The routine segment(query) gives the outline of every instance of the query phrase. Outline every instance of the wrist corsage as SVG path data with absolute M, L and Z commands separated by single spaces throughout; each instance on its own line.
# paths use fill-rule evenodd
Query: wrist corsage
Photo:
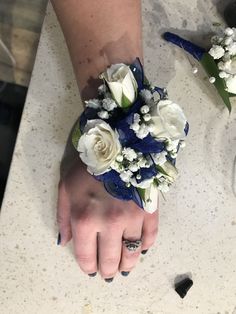
M 73 132 L 72 139 L 73 145 L 79 153 L 81 159 L 87 166 L 87 171 L 97 179 L 103 182 L 106 189 L 112 196 L 124 200 L 133 200 L 138 206 L 151 213 L 157 209 L 157 191 L 167 192 L 171 184 L 175 181 L 178 172 L 175 166 L 176 158 L 180 147 L 184 147 L 184 140 L 188 132 L 189 125 L 180 106 L 168 99 L 166 90 L 151 85 L 144 75 L 143 68 L 140 62 L 138 58 L 132 65 L 118 64 L 111 65 L 100 77 L 104 82 L 98 89 L 98 98 L 85 101 L 86 106 Z
M 212 45 L 209 50 L 207 50 L 194 44 L 189 41 L 184 39 L 177 35 L 173 33 L 168 32 L 164 33 L 164 39 L 182 48 L 189 53 L 201 63 L 209 77 L 210 83 L 214 84 L 219 94 L 230 112 L 231 110 L 231 104 L 230 97 L 236 97 L 236 28 L 226 28 L 221 34 L 213 36 L 211 40 L 212 41 Z M 194 68 L 192 72 L 197 73 L 197 68 Z

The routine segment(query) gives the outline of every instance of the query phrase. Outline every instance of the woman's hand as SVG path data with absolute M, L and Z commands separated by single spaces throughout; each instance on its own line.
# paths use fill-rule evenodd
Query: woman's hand
M 124 201 L 116 199 L 107 193 L 102 183 L 98 181 L 88 173 L 85 166 L 79 158 L 77 153 L 73 157 L 67 160 L 66 171 L 62 176 L 59 185 L 58 210 L 58 221 L 61 238 L 61 245 L 65 245 L 73 237 L 75 257 L 80 267 L 86 274 L 94 275 L 98 270 L 102 277 L 111 281 L 119 270 L 125 276 L 133 269 L 138 259 L 141 252 L 148 250 L 155 240 L 157 234 L 158 224 L 158 211 L 152 214 L 147 213 L 141 209 L 132 201 Z M 122 242 L 122 239 L 135 240 L 142 239 L 142 246 L 134 252 L 129 251 Z

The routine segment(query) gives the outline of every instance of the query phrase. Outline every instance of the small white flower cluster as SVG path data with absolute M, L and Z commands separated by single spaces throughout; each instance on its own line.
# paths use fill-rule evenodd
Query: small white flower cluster
M 129 147 L 124 147 L 121 151 L 117 156 L 115 161 L 111 164 L 111 168 L 118 172 L 122 181 L 125 182 L 127 187 L 133 186 L 144 189 L 148 188 L 153 182 L 161 192 L 165 192 L 169 191 L 169 187 L 175 180 L 177 176 L 177 171 L 175 167 L 168 161 L 167 156 L 174 156 L 171 155 L 174 151 L 177 156 L 177 146 L 183 143 L 178 141 L 178 144 L 173 142 L 166 143 L 166 148 L 168 147 L 169 151 L 165 150 L 159 153 L 151 153 L 148 157 L 143 155 L 141 152 L 138 152 L 133 149 Z M 153 163 L 157 166 L 158 174 L 148 179 L 142 180 L 140 173 L 141 168 L 149 168 Z
M 98 93 L 104 97 L 106 98 L 101 99 L 92 99 L 85 101 L 86 107 L 89 107 L 95 109 L 100 109 L 97 114 L 99 118 L 106 120 L 111 116 L 111 112 L 118 106 L 117 104 L 111 97 L 107 91 L 105 86 L 104 84 L 98 87 Z
M 218 67 L 220 71 L 218 76 L 226 81 L 227 91 L 231 93 L 236 94 L 236 28 L 226 28 L 224 32 L 223 36 L 213 36 L 212 39 L 213 46 L 209 51 L 209 53 L 217 62 Z M 215 83 L 215 78 L 213 76 L 208 80 L 212 83 Z
M 142 139 L 146 137 L 149 133 L 153 131 L 153 127 L 152 118 L 150 112 L 150 108 L 154 103 L 154 98 L 150 90 L 146 89 L 143 89 L 140 93 L 140 95 L 144 101 L 145 105 L 143 105 L 140 109 L 140 113 L 135 113 L 134 116 L 134 120 L 130 127 L 135 133 L 138 138 Z
M 129 147 L 124 147 L 111 166 L 111 168 L 115 170 L 120 174 L 120 178 L 129 186 L 131 185 L 138 186 L 137 180 L 141 180 L 141 176 L 139 173 L 140 168 L 149 168 L 152 163 L 150 159 L 145 158 L 143 154 L 141 152 L 137 152 L 133 149 Z

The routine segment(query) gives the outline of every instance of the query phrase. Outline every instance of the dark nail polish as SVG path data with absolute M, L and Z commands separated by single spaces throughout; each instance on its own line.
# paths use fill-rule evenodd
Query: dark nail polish
M 141 254 L 145 255 L 148 251 L 149 250 L 145 250 L 141 251 Z
M 181 298 L 184 298 L 186 295 L 188 291 L 191 287 L 193 285 L 193 281 L 189 278 L 186 278 L 176 284 L 175 285 L 175 291 L 179 294 Z
M 109 283 L 113 281 L 114 278 L 106 278 L 105 281 Z
M 57 244 L 58 245 L 60 245 L 61 241 L 61 235 L 62 234 L 58 233 Z
M 95 277 L 97 273 L 98 272 L 95 272 L 87 275 L 90 277 Z
M 123 276 L 128 276 L 130 272 L 128 271 L 122 271 L 121 274 Z

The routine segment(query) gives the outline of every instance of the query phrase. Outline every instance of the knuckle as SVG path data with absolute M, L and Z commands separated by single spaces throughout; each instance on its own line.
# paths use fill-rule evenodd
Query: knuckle
M 122 216 L 118 213 L 109 213 L 107 219 L 107 223 L 108 221 L 109 228 L 114 229 L 115 229 L 121 226 L 122 218 Z
M 80 227 L 85 226 L 86 226 L 91 223 L 92 218 L 91 211 L 84 209 L 86 210 L 82 210 L 74 209 L 72 211 L 72 218 L 76 221 L 82 226 Z
M 148 238 L 155 239 L 157 235 L 158 231 L 158 228 L 155 228 L 151 230 L 146 233 L 146 235 Z
M 140 255 L 140 248 L 139 250 L 134 252 L 129 252 L 131 251 L 126 250 L 125 256 L 126 258 L 132 260 L 130 259 L 134 260 L 137 259 Z
M 94 264 L 94 260 L 92 256 L 90 255 L 83 254 L 79 253 L 75 253 L 75 257 L 80 266 L 87 267 L 93 266 Z
M 147 239 L 145 242 L 145 247 L 149 248 L 150 247 L 155 243 L 155 240 L 153 239 Z
M 104 258 L 102 261 L 101 266 L 102 268 L 107 267 L 113 267 L 119 264 L 119 259 L 116 257 L 106 257 L 108 258 Z

